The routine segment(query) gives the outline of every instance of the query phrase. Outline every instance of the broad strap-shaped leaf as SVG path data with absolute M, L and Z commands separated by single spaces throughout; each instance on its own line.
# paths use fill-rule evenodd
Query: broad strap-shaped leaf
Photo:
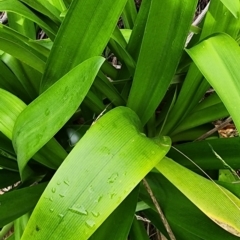
M 32 67 L 42 73 L 44 71 L 46 58 L 43 54 L 35 49 L 31 46 L 28 45 L 28 38 L 9 28 L 4 25 L 0 24 L 0 50 L 1 50 L 13 56 Z
M 186 1 L 183 5 L 181 1 L 175 0 L 170 1 L 168 0 L 152 0 L 150 5 L 149 14 L 146 25 L 139 56 L 127 106 L 133 109 L 139 116 L 144 126 L 149 119 L 150 119 L 166 92 L 173 77 L 182 52 L 189 29 L 191 24 L 197 1 L 193 0 Z
M 90 240 L 105 240 L 110 238 L 110 237 L 115 240 L 118 240 L 127 239 L 133 219 L 134 217 L 135 219 L 135 212 L 137 201 L 139 189 L 138 185 L 127 197 L 111 214 L 106 220 L 94 233 L 89 239 Z
M 189 170 L 170 159 L 165 157 L 158 163 L 156 167 L 160 173 L 161 173 L 177 188 L 191 201 L 204 213 L 213 221 L 221 227 L 227 231 L 239 237 L 240 235 L 240 199 L 238 198 L 226 189 L 220 186 L 216 183 L 205 178 Z
M 199 102 L 203 97 L 206 92 L 210 86 L 208 82 L 204 78 L 194 63 L 192 63 L 188 71 L 178 96 L 177 100 L 171 111 L 169 115 L 169 120 L 166 124 L 163 130 L 162 135 L 169 135 L 174 129 L 185 117 Z M 237 38 L 239 30 L 239 20 L 234 17 L 222 3 L 220 0 L 211 0 L 210 6 L 205 18 L 201 33 L 197 40 L 202 40 L 207 37 L 215 33 L 224 32 L 230 35 L 234 38 Z
M 57 6 L 54 6 L 52 1 L 47 0 L 34 0 L 36 1 L 28 0 L 21 0 L 21 2 L 23 2 L 25 4 L 38 12 L 42 13 L 41 14 L 46 16 L 54 22 L 59 25 L 62 21 L 61 17 L 60 16 L 61 12 L 57 9 Z M 44 19 L 47 24 L 46 18 L 44 18 Z M 49 23 L 48 24 L 49 26 Z
M 10 139 L 12 139 L 12 133 L 15 122 L 20 113 L 26 108 L 26 104 L 23 102 L 18 98 L 12 94 L 7 91 L 0 89 L 0 130 L 4 135 Z
M 23 188 L 22 189 L 14 190 L 10 192 L 8 192 L 2 195 L 0 195 L 0 203 L 1 201 L 0 210 L 1 214 L 0 215 L 0 227 L 2 227 L 7 224 L 26 213 L 32 210 L 35 206 L 38 200 L 45 188 L 47 184 L 46 183 L 42 183 L 35 186 Z
M 226 0 L 220 0 L 228 9 L 234 16 L 235 18 L 239 18 L 240 4 L 239 0 L 230 0 L 232 1 Z
M 191 159 L 200 167 L 205 170 L 214 170 L 223 169 L 226 167 L 222 161 L 216 157 L 211 148 L 212 147 L 214 151 L 218 153 L 224 161 L 234 169 L 240 169 L 239 154 L 240 144 L 240 140 L 239 136 L 234 138 L 220 138 L 203 141 L 191 142 L 183 144 L 177 145 L 176 148 Z M 186 157 L 174 149 L 172 147 L 168 153 L 168 157 L 173 159 L 183 166 L 196 171 L 197 167 L 190 162 Z
M 157 200 L 162 208 L 163 212 L 169 223 L 177 240 L 217 240 L 239 240 L 239 238 L 226 231 L 217 225 L 212 221 L 201 211 L 185 196 L 160 173 L 151 172 L 146 178 Z M 145 188 L 146 187 L 141 186 L 140 190 L 139 197 L 147 203 L 152 208 L 144 210 L 144 214 L 158 230 L 166 236 L 168 236 L 160 218 L 150 197 Z
M 237 128 L 240 132 L 240 120 L 239 116 L 240 102 L 240 81 L 239 83 L 240 75 L 239 69 L 240 55 L 240 51 L 239 46 L 236 41 L 226 34 L 218 34 L 199 43 L 199 44 L 188 50 L 186 50 L 197 66 L 206 79 L 215 90 L 221 99 L 228 111 L 232 117 Z
M 15 125 L 16 120 L 22 111 L 26 108 L 26 104 L 24 103 L 18 98 L 12 94 L 0 88 L 0 130 L 8 139 L 12 140 L 13 129 Z M 40 163 L 48 167 L 53 169 L 57 169 L 59 165 L 60 165 L 67 154 L 58 142 L 53 138 L 52 138 L 41 150 L 31 157 Z M 7 169 L 11 169 L 16 170 L 16 165 L 15 160 L 9 160 L 5 157 L 0 158 L 0 165 Z M 20 174 L 23 180 L 32 173 L 31 169 L 28 167 L 25 168 L 27 162 L 22 163 L 22 161 L 18 161 L 18 165 L 20 166 Z M 15 154 L 1 135 L 0 140 L 4 141 L 0 146 L 2 146 L 4 151 L 6 151 L 11 154 Z M 23 169 L 25 172 L 25 177 L 23 177 Z
M 110 0 L 99 1 L 93 0 L 84 0 L 82 1 L 74 0 L 71 5 L 65 18 L 59 30 L 49 57 L 47 63 L 46 69 L 42 80 L 41 91 L 45 90 L 58 80 L 70 70 L 80 63 L 89 58 L 101 54 L 106 46 L 113 32 L 122 11 L 127 1 L 125 0 L 114 1 Z M 69 62 L 65 60 L 69 58 Z
M 17 154 L 21 177 L 24 169 L 27 163 L 34 154 L 40 149 L 58 132 L 74 113 L 77 109 L 89 90 L 99 69 L 104 61 L 104 58 L 100 57 L 94 57 L 87 60 L 73 69 L 63 77 L 47 91 L 42 94 L 31 103 L 27 107 L 17 118 L 13 132 L 13 145 Z
M 29 8 L 24 5 L 21 1 L 11 0 L 1 0 L 0 3 L 0 11 L 6 11 L 16 13 L 34 22 L 44 29 L 50 36 L 55 36 L 57 31 L 57 26 L 54 26 L 53 28 L 47 24 L 41 19 L 37 16 L 35 15 L 33 11 L 29 10 Z
M 2 189 L 10 186 L 16 183 L 16 182 L 20 181 L 20 178 L 19 173 L 13 171 L 9 171 L 4 169 L 0 169 L 0 189 Z
M 36 239 L 34 240 L 47 239 L 64 239 L 79 240 L 80 235 L 82 240 L 87 240 L 94 232 L 107 218 L 136 186 L 141 180 L 165 155 L 170 147 L 170 139 L 166 137 L 154 141 L 146 137 L 141 131 L 141 123 L 138 117 L 131 109 L 124 107 L 117 107 L 106 114 L 98 120 L 93 125 L 76 145 L 62 164 L 53 177 L 34 210 L 21 240 Z

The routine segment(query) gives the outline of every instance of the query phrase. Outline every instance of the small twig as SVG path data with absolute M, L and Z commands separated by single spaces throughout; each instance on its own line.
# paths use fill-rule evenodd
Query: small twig
M 207 132 L 195 140 L 193 141 L 198 141 L 206 139 L 208 137 L 217 131 L 220 130 L 226 126 L 232 121 L 232 117 L 228 117 L 226 120 L 216 127 Z
M 192 25 L 196 26 L 202 21 L 206 14 L 209 8 L 210 1 L 206 6 L 201 13 L 201 14 L 198 15 L 198 16 L 192 24 Z
M 202 21 L 206 14 L 208 10 L 210 2 L 209 2 L 203 10 L 198 16 L 192 24 L 194 26 L 196 26 Z M 186 47 L 190 41 L 194 34 L 192 33 L 190 33 L 187 38 L 185 46 Z
M 168 233 L 171 240 L 176 240 L 176 239 L 166 218 L 165 218 L 164 214 L 159 205 L 146 179 L 143 179 L 143 184 L 150 196 L 157 210 L 157 212 L 158 212 L 161 219 Z
M 7 13 L 5 12 L 1 14 L 3 15 L 0 16 L 0 23 L 6 23 L 7 21 Z
M 143 216 L 135 215 L 137 220 L 139 220 L 147 223 L 151 223 L 151 221 L 146 218 L 141 217 Z
M 157 232 L 156 232 L 158 240 L 162 240 L 161 234 L 159 230 L 157 228 Z

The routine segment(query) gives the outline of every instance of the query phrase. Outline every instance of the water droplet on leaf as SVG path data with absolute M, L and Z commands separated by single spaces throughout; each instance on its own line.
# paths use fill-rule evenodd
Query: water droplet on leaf
M 118 173 L 113 173 L 108 179 L 108 183 L 114 183 L 114 182 L 117 178 L 118 177 Z
M 60 193 L 59 196 L 63 198 L 64 196 L 65 198 L 65 194 Z
M 76 213 L 82 215 L 88 215 L 88 213 L 84 207 L 82 206 L 75 205 L 70 208 L 69 209 L 71 212 Z
M 93 211 L 91 212 L 94 217 L 97 217 L 101 214 L 99 212 L 95 212 Z
M 69 186 L 69 181 L 68 180 L 64 180 L 64 183 Z
M 97 198 L 98 199 L 94 201 L 97 203 L 98 203 L 102 200 L 103 196 L 101 195 Z
M 56 188 L 52 188 L 52 193 L 55 193 L 56 192 Z
M 87 226 L 91 228 L 94 227 L 95 223 L 95 221 L 94 221 L 90 219 L 85 222 Z
M 47 117 L 50 113 L 50 110 L 48 109 L 45 110 L 45 114 Z

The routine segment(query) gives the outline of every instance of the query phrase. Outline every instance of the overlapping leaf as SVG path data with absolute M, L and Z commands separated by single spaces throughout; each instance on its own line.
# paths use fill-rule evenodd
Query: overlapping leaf
M 191 23 L 197 1 L 186 1 L 184 5 L 179 1 L 165 1 L 152 0 L 151 3 L 143 38 L 132 86 L 127 105 L 135 111 L 141 119 L 144 125 L 150 119 L 166 92 L 172 79 L 179 61 Z
M 226 189 L 216 184 L 216 183 L 196 174 L 176 163 L 170 159 L 164 158 L 156 167 L 159 171 L 191 201 L 204 213 L 213 221 L 221 227 L 236 236 L 240 237 L 240 199 L 238 198 Z
M 75 112 L 86 95 L 96 75 L 104 60 L 102 57 L 94 57 L 88 60 L 87 60 L 75 68 L 63 77 L 53 86 L 49 90 L 42 94 L 31 103 L 27 107 L 20 115 L 17 119 L 15 125 L 13 132 L 13 143 L 18 159 L 18 163 L 20 168 L 20 172 L 22 176 L 25 167 L 30 158 L 48 142 L 60 129 Z
M 45 90 L 70 70 L 77 65 L 88 58 L 102 54 L 102 52 L 106 46 L 115 27 L 122 11 L 127 1 L 125 0 L 114 1 L 110 0 L 100 1 L 91 0 L 87 1 L 73 1 L 69 10 L 59 30 L 49 57 L 44 75 L 42 80 L 41 91 Z
M 169 138 L 164 138 L 154 141 L 147 138 L 141 131 L 141 124 L 139 119 L 133 111 L 125 107 L 119 107 L 110 111 L 96 122 L 87 132 L 70 153 L 53 177 L 42 196 L 31 217 L 28 225 L 24 233 L 22 240 L 32 238 L 37 239 L 55 239 L 64 238 L 73 240 L 81 238 L 88 239 L 93 233 L 133 189 L 141 180 L 164 156 L 170 148 Z
M 234 121 L 238 130 L 240 130 L 240 120 L 239 115 L 240 97 L 239 93 L 240 91 L 240 82 L 239 84 L 240 75 L 238 67 L 238 63 L 240 62 L 240 51 L 239 46 L 236 41 L 226 34 L 218 34 L 203 41 L 194 47 L 188 50 L 187 51 L 190 56 L 206 79 L 213 87 L 221 99 Z

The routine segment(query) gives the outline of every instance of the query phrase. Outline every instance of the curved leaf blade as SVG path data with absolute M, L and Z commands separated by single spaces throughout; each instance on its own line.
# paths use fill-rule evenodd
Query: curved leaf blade
M 24 188 L 5 193 L 6 194 L 0 195 L 0 203 L 1 201 L 0 210 L 1 213 L 0 218 L 0 227 L 2 227 L 12 221 L 33 209 L 42 193 L 46 186 L 46 183 L 42 183 L 35 186 L 29 187 Z M 26 203 L 26 198 L 28 202 Z
M 9 28 L 4 25 L 0 24 L 0 49 L 5 52 L 8 53 L 23 62 L 42 73 L 44 71 L 46 58 L 41 52 L 39 52 L 28 44 L 28 38 Z
M 240 199 L 238 198 L 226 189 L 218 185 L 214 182 L 202 177 L 195 173 L 178 164 L 169 158 L 165 158 L 160 161 L 156 167 L 160 173 L 161 173 L 177 188 L 191 201 L 204 213 L 213 221 L 221 227 L 227 231 L 239 237 L 240 235 Z
M 0 130 L 4 135 L 10 139 L 12 139 L 12 133 L 14 126 L 16 120 L 20 113 L 26 108 L 26 104 L 23 102 L 18 98 L 12 94 L 7 91 L 0 89 L 0 115 Z
M 221 99 L 223 103 L 232 117 L 237 128 L 240 132 L 240 120 L 239 116 L 240 96 L 239 94 L 240 90 L 240 85 L 239 81 L 240 77 L 239 67 L 240 57 L 240 51 L 239 46 L 235 40 L 226 34 L 218 34 L 199 43 L 199 44 L 188 50 L 186 50 L 208 82 L 211 84 Z
M 114 1 L 110 0 L 101 1 L 89 0 L 87 1 L 73 1 L 63 22 L 59 30 L 49 57 L 44 75 L 42 79 L 41 90 L 42 92 L 49 87 L 75 66 L 87 59 L 94 56 L 100 55 L 106 46 L 113 32 L 122 11 L 127 1 L 127 0 Z M 70 57 L 71 61 L 65 61 Z M 91 42 L 91 47 L 86 47 L 90 44 Z
M 55 25 L 55 29 L 52 28 L 42 20 L 38 17 L 30 10 L 23 4 L 19 1 L 13 0 L 1 0 L 0 3 L 0 10 L 2 11 L 6 11 L 16 13 L 36 23 L 46 31 L 49 35 L 53 37 L 56 35 L 57 31 L 57 27 Z
M 233 14 L 235 18 L 239 18 L 240 3 L 239 0 L 230 0 L 232 1 L 225 0 L 221 0 L 221 1 L 229 11 Z
M 42 94 L 31 103 L 27 107 L 19 116 L 16 121 L 13 131 L 13 145 L 17 155 L 21 176 L 23 170 L 30 158 L 48 142 L 67 121 L 77 109 L 89 90 L 99 69 L 104 61 L 104 58 L 100 57 L 94 57 L 87 60 L 73 69 L 63 77 L 47 91 Z
M 163 138 L 157 142 L 149 139 L 141 133 L 141 124 L 139 119 L 135 113 L 130 109 L 125 107 L 117 107 L 109 112 L 98 120 L 86 133 L 73 149 L 55 174 L 42 196 L 31 217 L 23 236 L 22 240 L 33 239 L 63 239 L 78 240 L 80 235 L 82 239 L 88 239 L 94 232 L 117 207 L 143 178 L 165 155 L 170 147 L 170 142 L 169 138 Z M 39 226 L 40 231 L 36 231 L 36 225 Z M 71 225 L 69 227 L 69 221 L 71 221 Z
M 173 77 L 182 52 L 189 29 L 191 24 L 197 1 L 186 1 L 185 4 L 177 0 L 172 1 L 164 0 L 165 1 L 152 0 L 150 7 L 144 34 L 137 63 L 132 86 L 129 96 L 127 106 L 133 109 L 139 116 L 144 126 L 149 119 L 150 119 L 166 92 Z

